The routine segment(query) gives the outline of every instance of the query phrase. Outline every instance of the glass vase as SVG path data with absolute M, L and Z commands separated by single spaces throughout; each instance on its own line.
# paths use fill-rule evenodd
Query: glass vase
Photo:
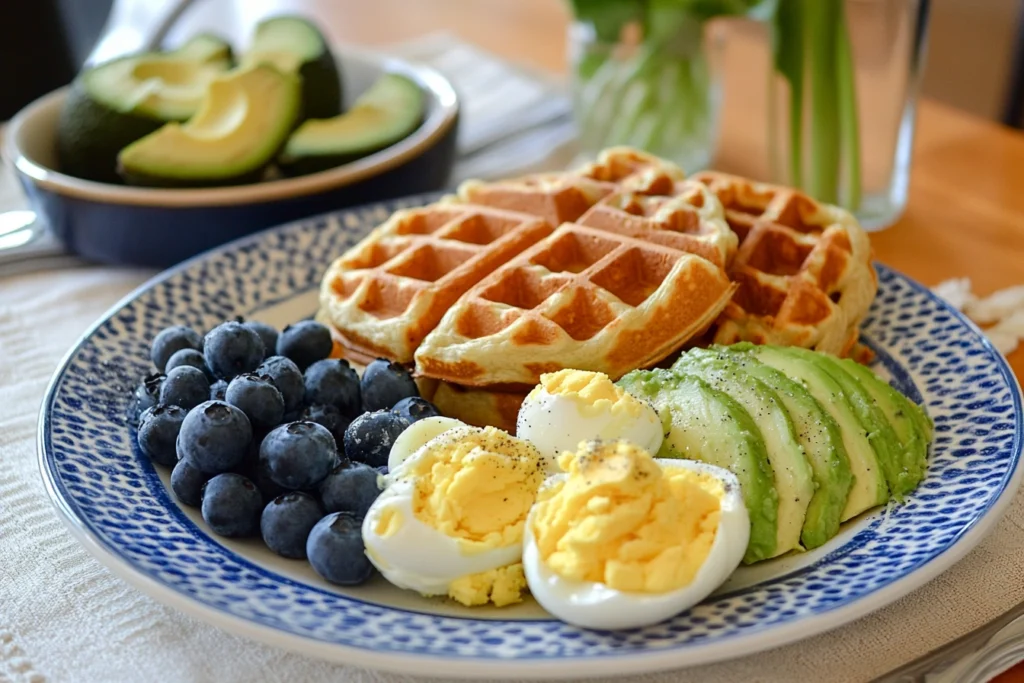
M 767 107 L 768 117 L 767 151 L 772 181 L 801 188 L 819 200 L 840 205 L 854 213 L 867 230 L 877 230 L 896 222 L 907 204 L 915 123 L 915 105 L 926 48 L 929 0 L 823 0 L 833 10 L 823 10 L 819 16 L 795 15 L 795 23 L 785 13 L 786 2 L 795 5 L 800 0 L 781 0 L 770 30 L 773 45 Z
M 592 158 L 601 150 L 616 145 L 632 146 L 673 161 L 689 173 L 706 168 L 713 157 L 718 128 L 721 100 L 716 61 L 710 51 L 714 43 L 706 37 L 705 23 L 678 10 L 661 17 L 656 26 L 646 29 L 638 23 L 624 25 L 614 40 L 602 40 L 593 24 L 579 20 L 570 25 L 568 42 L 573 114 L 578 126 L 581 152 Z

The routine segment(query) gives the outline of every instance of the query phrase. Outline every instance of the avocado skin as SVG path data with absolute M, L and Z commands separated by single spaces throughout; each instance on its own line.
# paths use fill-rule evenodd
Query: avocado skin
M 157 130 L 171 119 L 159 119 L 138 113 L 121 111 L 108 106 L 95 99 L 89 94 L 84 82 L 85 70 L 76 78 L 59 114 L 57 128 L 57 154 L 59 170 L 71 176 L 104 183 L 123 184 L 123 179 L 118 170 L 117 158 L 121 149 Z M 202 33 L 193 37 L 180 48 L 164 53 L 168 56 L 180 55 L 184 60 L 197 49 L 207 49 L 209 53 L 193 55 L 208 63 L 218 62 L 225 72 L 235 63 L 231 46 L 216 34 Z M 146 53 L 136 53 L 118 59 L 135 59 L 146 56 Z M 117 59 L 92 68 L 101 68 Z
M 80 80 L 76 80 L 60 112 L 57 127 L 57 153 L 59 170 L 63 173 L 80 178 L 99 182 L 121 184 L 122 180 L 117 171 L 117 157 L 120 150 L 129 144 L 159 129 L 165 122 L 136 114 L 119 112 L 96 101 L 87 93 Z
M 343 90 L 342 77 L 332 52 L 324 40 L 324 50 L 318 58 L 301 65 L 298 74 L 302 80 L 302 108 L 296 126 L 308 118 L 313 119 L 330 118 L 341 114 Z

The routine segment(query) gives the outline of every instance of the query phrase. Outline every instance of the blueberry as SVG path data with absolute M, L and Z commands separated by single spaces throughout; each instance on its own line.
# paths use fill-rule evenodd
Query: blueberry
M 263 360 L 265 351 L 262 340 L 256 332 L 241 323 L 232 321 L 221 324 L 208 332 L 204 340 L 204 355 L 206 363 L 213 375 L 219 379 L 230 380 L 240 374 L 253 371 Z
M 253 482 L 241 475 L 234 473 L 225 473 L 214 476 L 203 487 L 201 510 L 203 518 L 213 531 L 221 536 L 238 538 L 256 535 L 259 529 L 260 516 L 263 505 L 261 493 Z
M 264 345 L 266 356 L 275 353 L 278 337 L 278 331 L 272 326 L 266 323 L 255 321 L 249 321 L 242 324 L 255 332 L 261 339 Z
M 187 410 L 176 405 L 157 405 L 146 410 L 141 416 L 137 436 L 140 450 L 157 464 L 172 467 L 177 462 L 176 441 L 183 421 L 187 414 Z
M 161 331 L 153 340 L 150 354 L 151 360 L 160 372 L 164 372 L 169 360 L 175 352 L 184 349 L 202 349 L 203 339 L 197 332 L 187 326 L 172 326 Z
M 167 405 L 176 405 L 189 410 L 209 399 L 210 393 L 210 386 L 209 381 L 203 371 L 191 366 L 180 366 L 169 371 L 160 389 L 160 403 Z
M 260 451 L 260 460 L 266 464 L 271 480 L 289 490 L 307 489 L 319 483 L 337 463 L 337 448 L 334 439 L 326 428 L 313 422 L 301 421 L 283 425 L 270 432 L 263 441 Z
M 173 354 L 166 364 L 166 372 L 170 372 L 174 367 L 189 366 L 194 367 L 200 370 L 212 381 L 212 375 L 207 367 L 203 353 L 195 349 L 181 349 Z
M 302 405 L 305 391 L 303 374 L 292 360 L 283 356 L 271 356 L 263 361 L 255 371 L 257 375 L 269 377 L 271 381 L 280 392 L 284 400 L 286 413 L 290 413 L 299 410 Z
M 285 411 L 284 400 L 280 392 L 271 382 L 269 377 L 262 377 L 255 374 L 247 373 L 236 377 L 229 383 L 225 396 L 226 402 L 242 410 L 246 415 L 254 428 L 267 428 L 276 426 L 281 423 Z
M 323 509 L 313 496 L 302 492 L 289 492 L 275 498 L 264 508 L 261 518 L 261 531 L 264 542 L 272 551 L 287 558 L 302 559 L 306 557 L 306 544 L 310 531 L 324 515 Z
M 319 487 L 320 498 L 327 512 L 350 512 L 361 518 L 365 516 L 370 507 L 380 493 L 381 489 L 378 482 L 379 474 L 378 470 L 360 462 L 343 462 L 330 472 Z
M 202 500 L 202 493 L 204 485 L 212 476 L 193 467 L 185 460 L 179 460 L 173 469 L 170 477 L 171 487 L 176 497 L 181 503 L 194 507 L 200 507 Z
M 147 409 L 156 405 L 159 401 L 160 389 L 166 376 L 161 373 L 146 375 L 144 380 L 137 386 L 130 401 L 128 413 L 128 420 L 130 424 L 138 424 L 141 414 Z
M 419 396 L 419 391 L 410 373 L 403 365 L 383 359 L 378 359 L 371 362 L 366 368 L 361 379 L 362 404 L 364 411 L 389 410 L 404 398 Z
M 285 327 L 278 338 L 276 350 L 277 354 L 288 357 L 296 363 L 300 370 L 304 370 L 313 363 L 328 357 L 333 349 L 333 342 L 329 331 L 323 324 L 310 320 L 305 320 Z
M 409 425 L 404 418 L 394 413 L 382 410 L 363 414 L 355 419 L 346 430 L 343 443 L 345 456 L 349 459 L 362 462 L 374 467 L 387 464 L 390 451 L 394 441 Z
M 383 465 L 376 468 L 379 474 L 383 476 L 387 476 L 389 473 L 389 466 L 387 465 Z
M 327 428 L 335 439 L 336 444 L 342 444 L 345 431 L 352 420 L 344 416 L 334 405 L 310 405 L 301 413 L 300 420 L 315 422 Z
M 345 512 L 338 512 L 327 515 L 314 526 L 308 537 L 306 548 L 308 559 L 314 571 L 329 582 L 341 585 L 356 585 L 364 582 L 372 575 L 373 567 L 366 555 L 361 532 L 361 520 L 353 514 Z
M 229 384 L 223 380 L 217 380 L 210 385 L 210 400 L 224 401 L 226 396 L 226 391 Z
M 314 363 L 307 368 L 304 375 L 305 401 L 306 405 L 333 405 L 344 415 L 351 418 L 359 414 L 361 405 L 360 388 L 360 380 L 357 373 L 353 370 L 346 359 L 324 359 Z
M 177 441 L 177 451 L 179 459 L 187 459 L 193 467 L 210 474 L 217 474 L 228 471 L 240 463 L 244 457 L 253 435 L 251 425 L 243 412 L 235 407 L 221 401 L 206 401 L 190 411 L 184 420 Z
M 396 403 L 391 410 L 405 419 L 411 424 L 422 419 L 441 416 L 440 411 L 431 403 L 425 399 L 417 396 L 404 398 Z

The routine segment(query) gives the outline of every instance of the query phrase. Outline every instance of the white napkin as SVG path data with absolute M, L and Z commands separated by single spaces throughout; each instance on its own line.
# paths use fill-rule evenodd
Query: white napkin
M 958 310 L 962 311 L 973 321 L 983 327 L 983 331 L 995 348 L 1005 355 L 1013 352 L 1024 337 L 1024 285 L 1016 285 L 995 292 L 986 297 L 978 297 L 972 291 L 971 278 L 954 278 L 943 282 L 932 288 L 933 292 L 943 298 Z
M 95 318 L 152 273 L 134 270 L 92 267 L 0 278 L 0 680 L 14 683 L 156 681 L 163 683 L 244 681 L 392 683 L 423 680 L 328 664 L 235 637 L 154 601 L 106 571 L 68 534 L 51 506 L 41 484 L 35 450 L 37 411 L 48 379 L 65 351 Z M 1024 497 L 1018 496 L 991 536 L 958 565 L 914 593 L 853 624 L 823 635 L 813 634 L 800 643 L 716 665 L 654 675 L 617 678 L 628 683 L 646 683 L 827 680 L 841 683 L 869 680 L 950 641 L 993 618 L 1024 597 Z M 508 173 L 511 163 L 495 156 L 486 166 Z M 528 164 L 543 164 L 535 154 L 523 155 Z M 462 91 L 467 103 L 476 99 L 476 90 Z M 460 52 L 467 46 L 450 44 Z M 493 80 L 506 78 L 498 71 Z

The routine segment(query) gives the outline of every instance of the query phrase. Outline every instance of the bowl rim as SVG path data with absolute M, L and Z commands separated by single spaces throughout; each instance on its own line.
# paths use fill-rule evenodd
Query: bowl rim
M 154 188 L 123 186 L 82 179 L 59 172 L 28 157 L 16 142 L 20 131 L 41 110 L 66 97 L 71 86 L 67 85 L 43 95 L 21 109 L 9 122 L 0 154 L 26 181 L 45 190 L 73 198 L 113 204 L 187 208 L 244 204 L 257 204 L 296 198 L 341 188 L 400 166 L 435 146 L 457 122 L 461 102 L 451 82 L 434 68 L 369 51 L 345 47 L 334 52 L 342 59 L 351 59 L 374 65 L 387 72 L 401 73 L 413 79 L 433 96 L 437 105 L 416 131 L 396 144 L 361 159 L 333 168 L 301 176 L 233 186 L 209 188 Z

